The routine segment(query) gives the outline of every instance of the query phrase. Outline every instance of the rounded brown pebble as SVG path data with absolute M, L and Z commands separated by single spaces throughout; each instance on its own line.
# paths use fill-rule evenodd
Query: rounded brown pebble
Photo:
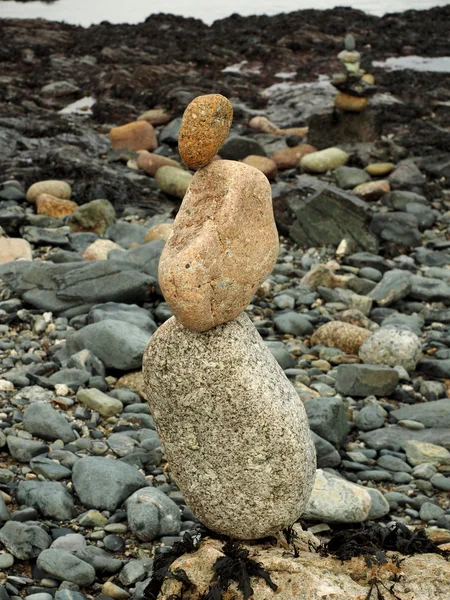
M 368 99 L 363 97 L 358 97 L 343 93 L 341 93 L 336 96 L 335 100 L 335 104 L 336 108 L 349 112 L 359 112 L 363 111 L 366 107 L 368 103 Z
M 250 128 L 260 132 L 275 135 L 281 135 L 281 131 L 279 127 L 272 122 L 265 116 L 255 116 L 250 120 L 249 125 Z
M 387 175 L 392 172 L 395 167 L 394 163 L 388 162 L 383 163 L 373 163 L 366 166 L 365 170 L 369 175 L 377 177 Z
M 165 245 L 159 264 L 159 282 L 165 298 L 173 313 L 181 324 L 192 331 L 204 331 L 236 318 L 247 306 L 260 285 L 272 271 L 278 255 L 278 235 L 274 219 L 270 185 L 267 179 L 259 170 L 237 161 L 222 160 L 213 162 L 195 174 L 175 220 L 172 233 Z
M 357 354 L 360 347 L 366 340 L 370 336 L 372 332 L 357 326 L 341 321 L 332 321 L 320 326 L 311 337 L 311 346 L 322 345 L 332 348 L 337 348 L 348 354 Z
M 123 148 L 134 151 L 143 150 L 155 150 L 158 144 L 155 131 L 152 125 L 144 120 L 133 122 L 117 127 L 111 129 L 109 134 L 111 143 L 114 149 L 121 149 Z
M 138 152 L 137 165 L 138 169 L 142 169 L 144 171 L 148 174 L 154 177 L 158 169 L 163 166 L 170 166 L 182 169 L 182 166 L 176 161 L 167 157 L 161 155 L 155 154 L 144 150 Z
M 184 113 L 178 139 L 178 147 L 180 155 L 185 165 L 192 169 L 198 169 L 209 164 L 227 138 L 232 123 L 233 109 L 228 99 L 219 94 L 211 94 L 197 97 L 189 104 Z
M 267 157 L 260 156 L 254 155 L 249 155 L 241 161 L 259 170 L 269 179 L 274 179 L 277 174 L 277 166 L 275 162 L 271 159 Z
M 36 200 L 36 204 L 37 214 L 52 217 L 58 219 L 71 214 L 79 207 L 75 202 L 56 197 L 50 194 L 45 193 L 39 195 Z
M 368 73 L 367 73 L 362 76 L 361 80 L 368 84 L 373 85 L 375 84 L 375 78 L 372 74 Z
M 155 240 L 160 239 L 166 241 L 171 233 L 173 228 L 173 224 L 169 223 L 163 223 L 161 224 L 155 225 L 148 230 L 145 236 L 145 243 Z
M 37 182 L 30 186 L 27 191 L 26 196 L 27 201 L 31 203 L 35 203 L 37 198 L 42 194 L 48 194 L 57 198 L 66 200 L 70 199 L 72 191 L 71 186 L 66 182 L 58 180 L 44 180 Z
M 298 165 L 301 159 L 306 155 L 317 151 L 317 148 L 309 144 L 300 144 L 293 147 L 288 147 L 282 150 L 277 151 L 272 154 L 271 158 L 277 165 L 278 169 L 283 170 L 294 168 Z
M 379 181 L 374 181 L 363 183 L 355 187 L 352 191 L 354 195 L 364 200 L 375 201 L 379 199 L 383 196 L 390 191 L 390 183 L 386 180 L 377 180 Z

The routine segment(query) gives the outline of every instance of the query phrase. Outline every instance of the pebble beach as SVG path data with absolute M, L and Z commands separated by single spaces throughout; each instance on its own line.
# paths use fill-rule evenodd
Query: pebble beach
M 200 94 L 221 94 L 230 100 L 234 116 L 229 136 L 217 141 L 217 157 L 207 168 L 220 169 L 221 161 L 237 161 L 261 172 L 269 179 L 280 246 L 276 265 L 243 311 L 296 391 L 306 413 L 317 456 L 317 470 L 310 500 L 300 521 L 307 555 L 309 541 L 318 546 L 340 530 L 373 523 L 406 525 L 411 531 L 422 529 L 444 554 L 450 547 L 450 73 L 382 66 L 393 57 L 449 58 L 450 7 L 376 17 L 349 9 L 306 11 L 270 17 L 229 17 L 210 26 L 193 19 L 158 14 L 137 25 L 100 24 L 86 28 L 44 21 L 1 19 L 0 84 L 0 600 L 145 599 L 155 560 L 200 524 L 175 482 L 150 410 L 142 372 L 143 353 L 155 332 L 172 317 L 167 284 L 158 272 L 160 257 L 196 168 L 207 164 L 200 155 L 178 153 L 181 118 L 187 105 Z M 340 93 L 340 111 L 352 110 L 351 117 L 336 117 L 333 75 L 341 67 L 337 57 L 349 32 L 354 37 L 364 71 L 374 75 L 375 87 L 357 109 L 346 91 Z M 425 554 L 420 565 L 413 556 L 403 566 L 410 585 L 396 590 L 402 600 L 444 600 L 450 567 L 444 556 Z M 311 581 L 293 597 L 311 600 L 327 597 L 317 584 L 323 576 L 338 600 L 363 598 L 371 584 L 314 555 L 309 566 Z M 194 314 L 199 332 L 215 326 L 199 311 Z M 251 242 L 264 257 L 269 237 Z M 252 230 L 251 214 L 239 226 Z M 164 586 L 158 600 L 172 597 Z

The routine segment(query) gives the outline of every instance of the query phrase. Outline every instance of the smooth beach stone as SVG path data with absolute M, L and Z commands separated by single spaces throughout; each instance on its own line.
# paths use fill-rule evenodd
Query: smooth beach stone
M 165 298 L 176 318 L 186 327 L 194 331 L 204 331 L 237 317 L 250 302 L 255 292 L 271 272 L 276 262 L 278 254 L 278 236 L 273 214 L 270 185 L 266 177 L 257 169 L 235 161 L 221 160 L 212 163 L 195 174 L 174 222 L 173 231 L 166 243 L 159 262 L 159 282 Z
M 317 148 L 309 144 L 299 144 L 295 146 L 284 148 L 273 153 L 270 158 L 274 161 L 278 169 L 283 170 L 289 169 L 297 167 L 303 157 L 314 152 L 317 152 Z
M 146 111 L 139 116 L 137 121 L 144 120 L 148 122 L 153 125 L 162 125 L 168 123 L 172 118 L 170 114 L 163 108 L 154 108 Z
M 393 326 L 385 326 L 375 331 L 362 345 L 359 350 L 359 356 L 364 363 L 374 365 L 379 364 L 386 365 L 391 367 L 400 366 L 404 367 L 407 371 L 413 371 L 421 356 L 422 345 L 420 340 L 417 335 L 408 329 L 403 329 Z
M 32 248 L 29 242 L 21 238 L 14 238 L 0 237 L 0 264 L 6 263 L 18 259 L 32 260 Z
M 106 260 L 110 251 L 113 250 L 123 250 L 123 248 L 114 242 L 110 240 L 104 239 L 99 239 L 94 242 L 88 246 L 82 255 L 85 260 Z
M 372 332 L 352 324 L 340 321 L 331 321 L 319 327 L 314 333 L 311 338 L 311 345 L 324 345 L 331 348 L 337 348 L 348 354 L 357 354 L 360 347 L 370 336 Z
M 373 163 L 366 166 L 365 170 L 369 175 L 377 177 L 382 177 L 392 172 L 395 167 L 394 163 L 387 162 L 385 163 Z
M 354 96 L 344 93 L 339 93 L 335 98 L 335 104 L 336 108 L 349 112 L 361 112 L 366 108 L 368 103 L 368 99 L 364 97 L 358 97 Z
M 58 180 L 44 180 L 35 183 L 28 188 L 26 195 L 27 202 L 34 204 L 39 196 L 42 194 L 49 194 L 57 198 L 62 199 L 69 200 L 72 192 L 71 186 L 66 182 Z
M 117 127 L 111 129 L 109 135 L 113 149 L 120 149 L 122 148 L 134 151 L 143 150 L 153 150 L 157 148 L 158 144 L 155 131 L 152 125 L 144 120 L 133 122 Z
M 153 177 L 155 176 L 158 169 L 163 166 L 171 166 L 177 168 L 182 169 L 182 167 L 179 163 L 174 160 L 164 156 L 143 150 L 138 153 L 137 163 L 137 167 Z
M 162 239 L 166 242 L 173 229 L 173 223 L 162 223 L 157 225 L 152 226 L 147 232 L 145 236 L 145 243 L 158 239 Z
M 96 199 L 79 206 L 70 216 L 67 222 L 73 232 L 92 232 L 99 235 L 103 234 L 108 227 L 114 223 L 116 216 L 114 207 L 107 199 Z
M 338 167 L 346 164 L 349 158 L 349 154 L 338 148 L 333 147 L 307 154 L 301 159 L 300 164 L 303 170 L 315 173 L 324 173 L 330 170 L 334 170 Z
M 36 204 L 37 214 L 52 217 L 58 219 L 71 214 L 78 208 L 78 205 L 74 202 L 70 200 L 61 199 L 46 193 L 38 196 L 36 200 Z
M 380 180 L 376 181 L 373 181 L 361 184 L 355 187 L 352 191 L 353 194 L 362 199 L 368 201 L 375 201 L 379 199 L 386 194 L 390 192 L 390 183 L 386 180 Z
M 167 320 L 153 336 L 144 355 L 143 368 L 147 397 L 173 476 L 187 504 L 201 522 L 218 533 L 241 539 L 254 539 L 270 535 L 294 523 L 305 510 L 315 478 L 315 452 L 304 408 L 295 390 L 245 314 L 241 314 L 237 319 L 203 333 L 190 332 L 174 318 Z
M 189 104 L 184 112 L 178 138 L 178 150 L 185 165 L 192 169 L 198 169 L 209 164 L 227 138 L 233 120 L 233 109 L 229 100 L 220 94 L 210 94 L 197 97 Z
M 156 173 L 155 179 L 160 189 L 167 194 L 173 196 L 183 199 L 191 182 L 193 177 L 192 174 L 178 167 L 165 165 L 159 168 Z
M 269 158 L 256 155 L 250 155 L 245 158 L 241 161 L 245 164 L 247 164 L 259 170 L 269 179 L 274 179 L 277 174 L 277 165 L 273 160 Z
M 281 129 L 266 117 L 264 116 L 255 116 L 250 120 L 248 124 L 250 128 L 260 132 L 269 134 L 274 135 L 280 135 Z

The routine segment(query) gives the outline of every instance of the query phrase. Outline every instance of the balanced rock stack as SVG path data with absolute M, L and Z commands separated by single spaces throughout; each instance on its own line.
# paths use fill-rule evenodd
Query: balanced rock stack
M 185 111 L 179 137 L 179 150 L 184 163 L 197 171 L 187 191 L 160 260 L 159 279 L 162 290 L 174 316 L 164 323 L 153 336 L 144 355 L 143 369 L 148 399 L 175 480 L 189 506 L 203 524 L 218 533 L 241 539 L 256 539 L 275 533 L 296 521 L 306 508 L 315 477 L 315 453 L 305 412 L 296 392 L 263 342 L 244 310 L 261 284 L 273 270 L 278 253 L 278 237 L 273 215 L 270 184 L 261 171 L 246 164 L 227 160 L 212 161 L 228 134 L 232 120 L 232 106 L 225 97 L 217 94 L 197 97 Z
M 337 109 L 343 110 L 349 112 L 361 112 L 367 107 L 368 101 L 368 97 L 376 91 L 374 84 L 375 80 L 371 74 L 366 74 L 364 70 L 360 68 L 360 54 L 355 48 L 355 41 L 353 35 L 346 35 L 344 42 L 344 49 L 337 55 L 342 67 L 342 71 L 333 76 L 332 83 L 339 91 L 335 99 L 335 105 Z

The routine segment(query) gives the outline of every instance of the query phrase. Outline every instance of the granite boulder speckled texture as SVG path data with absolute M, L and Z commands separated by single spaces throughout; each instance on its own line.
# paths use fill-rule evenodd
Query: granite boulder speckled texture
M 240 539 L 251 539 L 265 537 L 293 524 L 305 511 L 315 478 L 315 452 L 304 408 L 296 392 L 246 315 L 242 314 L 237 319 L 203 333 L 188 331 L 174 317 L 165 322 L 153 336 L 144 355 L 143 366 L 147 397 L 175 480 L 188 504 L 200 521 L 216 532 Z
M 181 158 L 186 166 L 193 169 L 204 167 L 210 163 L 227 138 L 233 118 L 233 109 L 229 100 L 220 94 L 210 94 L 197 97 L 189 104 L 184 113 L 178 139 L 178 147 Z
M 194 176 L 173 225 L 173 230 L 166 243 L 159 264 L 159 282 L 165 298 L 176 318 L 186 327 L 194 331 L 204 331 L 236 318 L 250 302 L 257 289 L 272 271 L 278 255 L 278 236 L 273 214 L 270 185 L 266 177 L 258 170 L 248 165 L 229 160 L 220 160 L 212 163 L 197 172 Z

